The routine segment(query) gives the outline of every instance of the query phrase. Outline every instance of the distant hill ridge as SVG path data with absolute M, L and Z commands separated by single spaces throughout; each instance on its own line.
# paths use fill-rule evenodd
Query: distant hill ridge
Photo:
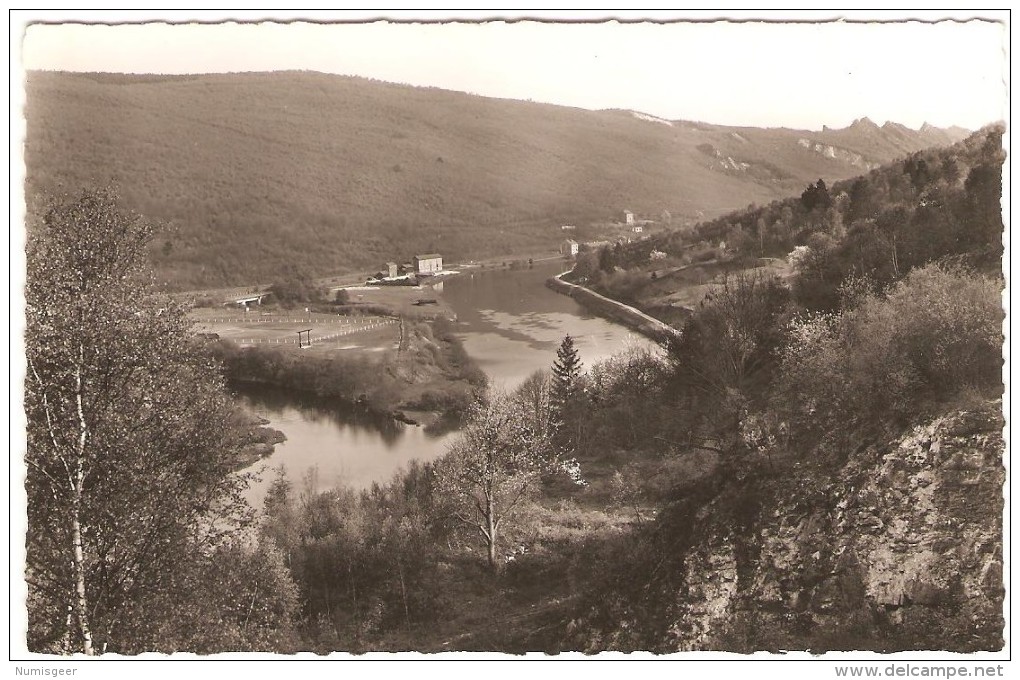
M 668 212 L 674 227 L 801 192 L 809 181 L 844 179 L 918 150 L 963 139 L 967 131 L 924 126 L 918 131 L 890 122 L 880 127 L 863 118 L 845 128 L 814 131 L 736 127 L 664 119 L 641 112 L 621 110 L 594 111 L 309 72 L 242 73 L 175 76 L 33 72 L 27 78 L 26 192 L 30 196 L 116 182 L 127 206 L 169 226 L 153 254 L 159 274 L 174 287 L 181 289 L 267 281 L 292 267 L 316 276 L 376 268 L 386 260 L 402 260 L 417 252 L 442 252 L 447 261 L 553 247 L 560 237 L 559 225 L 619 218 L 624 207 L 653 220 Z

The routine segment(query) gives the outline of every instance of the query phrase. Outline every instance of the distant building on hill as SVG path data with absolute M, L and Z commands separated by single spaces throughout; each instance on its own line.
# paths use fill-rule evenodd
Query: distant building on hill
M 633 225 L 635 221 L 634 213 L 629 210 L 624 210 L 623 212 L 624 220 L 625 224 L 629 225 Z
M 560 227 L 562 231 L 571 231 L 576 230 L 576 226 L 572 225 L 563 225 Z
M 642 233 L 643 231 L 643 226 L 641 225 L 635 225 L 631 227 L 631 229 L 633 233 Z
M 571 239 L 568 239 L 561 243 L 560 249 L 560 253 L 565 256 L 573 257 L 577 255 L 579 251 L 579 243 Z
M 396 278 L 399 274 L 399 267 L 397 263 L 393 262 L 388 262 L 385 264 L 386 270 L 386 276 L 389 278 Z
M 414 273 L 420 275 L 425 275 L 434 274 L 443 270 L 442 256 L 438 254 L 425 254 L 414 256 Z

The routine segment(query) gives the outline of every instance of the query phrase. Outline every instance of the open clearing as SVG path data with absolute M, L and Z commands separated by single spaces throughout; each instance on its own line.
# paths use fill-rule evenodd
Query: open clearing
M 235 310 L 196 310 L 190 315 L 195 323 L 195 332 L 215 334 L 221 339 L 229 340 L 241 346 L 260 346 L 277 347 L 284 350 L 322 352 L 358 352 L 377 353 L 398 348 L 401 322 L 393 318 L 378 316 L 341 316 L 317 313 L 266 312 Z M 298 331 L 310 331 L 300 344 L 306 346 L 310 335 L 311 346 L 299 347 Z
M 394 314 L 411 319 L 430 319 L 440 316 L 452 319 L 456 316 L 442 298 L 443 280 L 439 278 L 421 286 L 364 286 L 342 287 L 347 293 L 349 303 L 353 305 L 371 305 L 388 308 Z
M 735 271 L 714 261 L 703 263 L 696 263 L 657 272 L 658 279 L 646 287 L 642 302 L 645 306 L 660 307 L 678 307 L 694 310 L 711 293 L 717 292 L 725 286 L 727 281 L 736 275 Z M 748 268 L 747 272 L 761 272 L 788 280 L 792 275 L 792 269 L 787 261 L 774 258 L 762 258 L 752 267 Z

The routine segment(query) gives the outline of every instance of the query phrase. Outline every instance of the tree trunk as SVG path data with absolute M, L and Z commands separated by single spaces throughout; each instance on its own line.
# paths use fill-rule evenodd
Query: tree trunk
M 71 531 L 73 560 L 74 595 L 73 604 L 80 634 L 82 639 L 82 651 L 89 656 L 94 655 L 92 636 L 88 619 L 84 553 L 82 536 L 81 515 L 81 503 L 84 493 L 83 487 L 85 475 L 85 452 L 88 436 L 88 428 L 84 413 L 82 371 L 81 366 L 84 362 L 84 345 L 79 345 L 79 364 L 76 371 L 76 404 L 79 423 L 79 430 L 72 504 Z
M 402 565 L 402 563 L 398 558 L 398 571 L 401 589 L 402 598 L 405 616 L 405 624 L 408 635 L 410 636 L 411 632 L 411 626 L 409 614 L 409 610 L 405 583 Z
M 497 531 L 494 517 L 495 511 L 494 504 L 491 498 L 486 500 L 486 510 L 488 553 L 488 559 L 491 569 L 495 572 L 499 567 L 496 554 Z
M 85 654 L 90 656 L 94 654 L 91 632 L 88 620 L 84 556 L 78 499 L 76 497 L 72 517 L 73 570 L 75 585 L 75 593 L 73 604 L 80 634 L 82 639 L 82 650 Z
M 897 241 L 895 233 L 894 232 L 892 240 L 892 261 L 894 276 L 899 276 L 898 264 Z

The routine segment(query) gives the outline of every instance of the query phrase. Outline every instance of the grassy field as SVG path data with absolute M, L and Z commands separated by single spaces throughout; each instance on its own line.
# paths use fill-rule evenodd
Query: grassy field
M 400 322 L 392 318 L 376 316 L 345 316 L 311 313 L 267 312 L 251 311 L 246 314 L 241 310 L 228 309 L 224 310 L 195 310 L 192 314 L 196 333 L 213 333 L 222 339 L 229 340 L 241 346 L 264 346 L 314 354 L 333 353 L 379 353 L 397 349 L 400 338 Z M 311 347 L 298 347 L 298 331 L 310 330 Z
M 714 263 L 688 265 L 660 275 L 644 288 L 641 303 L 648 307 L 667 307 L 671 306 L 695 309 L 709 294 L 722 288 L 729 278 L 735 276 L 732 267 L 721 266 Z M 773 259 L 760 261 L 755 269 L 787 280 L 792 274 L 791 266 L 784 260 Z
M 388 313 L 410 319 L 429 319 L 437 317 L 454 318 L 454 313 L 442 299 L 442 283 L 445 276 L 428 285 L 416 286 L 346 286 L 342 288 L 347 291 L 349 303 L 356 309 L 359 305 L 374 309 L 385 309 Z

